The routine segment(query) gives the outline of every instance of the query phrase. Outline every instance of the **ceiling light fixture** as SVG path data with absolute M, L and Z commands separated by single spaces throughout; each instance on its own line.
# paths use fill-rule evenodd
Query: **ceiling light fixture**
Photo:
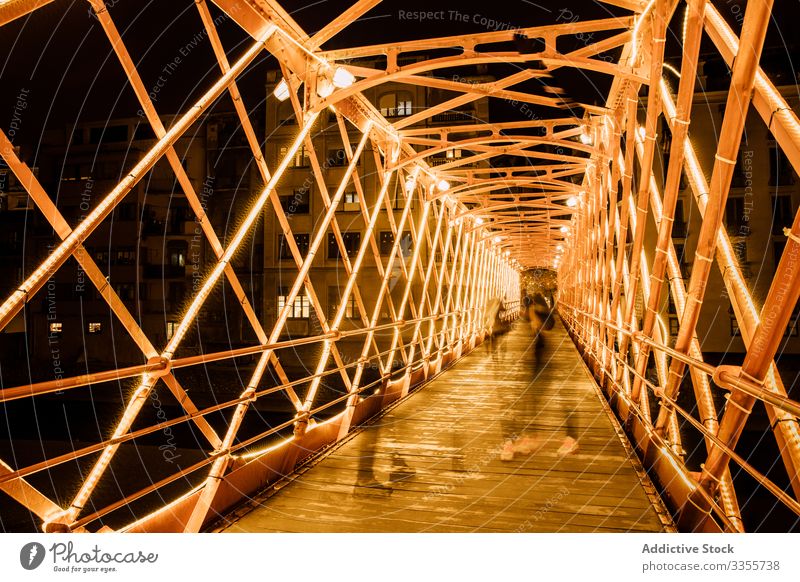
M 332 80 L 332 82 L 335 87 L 340 89 L 350 87 L 355 81 L 355 76 L 349 71 L 343 67 L 336 67 Z
M 283 78 L 274 89 L 273 94 L 278 100 L 282 102 L 287 100 L 290 95 L 290 90 L 287 82 L 285 78 Z

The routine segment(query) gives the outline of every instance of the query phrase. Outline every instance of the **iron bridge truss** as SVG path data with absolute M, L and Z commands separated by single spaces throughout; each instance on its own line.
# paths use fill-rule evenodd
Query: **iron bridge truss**
M 152 150 L 73 228 L 1 131 L 0 154 L 62 241 L 0 306 L 0 330 L 20 314 L 56 271 L 74 258 L 141 351 L 141 365 L 0 389 L 2 402 L 124 381 L 132 382 L 131 394 L 103 440 L 25 467 L 0 460 L 0 489 L 40 518 L 44 531 L 97 531 L 107 517 L 139 499 L 169 491 L 156 510 L 116 529 L 123 531 L 199 531 L 244 497 L 287 473 L 314 452 L 347 436 L 358 424 L 471 350 L 493 329 L 483 316 L 491 300 L 504 297 L 506 318 L 518 316 L 521 273 L 535 267 L 558 271 L 560 316 L 685 530 L 743 531 L 730 463 L 747 472 L 799 516 L 800 404 L 789 398 L 773 359 L 800 292 L 800 214 L 786 231 L 786 246 L 766 300 L 757 308 L 721 223 L 747 111 L 760 114 L 796 171 L 800 171 L 800 123 L 759 65 L 773 1 L 748 1 L 739 39 L 710 0 L 615 0 L 606 2 L 628 10 L 629 16 L 326 51 L 322 46 L 381 1 L 360 0 L 312 36 L 305 32 L 276 0 L 213 0 L 253 41 L 230 61 L 206 0 L 195 4 L 220 68 L 204 95 L 165 127 L 104 0 L 88 0 L 156 137 Z M 146 335 L 83 244 L 160 159 L 168 162 L 215 258 L 171 338 L 162 346 Z M 173 146 L 218 98 L 229 95 L 263 185 L 239 220 L 234 235 L 220 239 Z M 92 498 L 121 448 L 167 427 L 190 423 L 205 440 L 204 459 L 99 507 Z M 258 317 L 231 263 L 265 212 L 277 218 L 298 273 L 277 316 L 269 322 Z M 278 60 L 297 124 L 297 135 L 274 167 L 269 167 L 236 81 L 265 50 Z M 700 42 L 704 31 L 731 68 L 732 77 L 713 168 L 702 168 L 689 137 Z M 748 352 L 741 368 L 704 363 L 696 328 L 707 282 L 715 263 L 721 273 Z M 257 340 L 252 346 L 198 355 L 181 354 L 181 346 L 208 298 L 224 283 L 234 293 Z M 301 252 L 275 189 L 301 147 L 308 152 L 323 208 L 306 252 Z M 251 356 L 258 362 L 237 397 L 205 409 L 198 409 L 175 370 Z M 791 488 L 784 491 L 734 450 L 754 406 L 765 406 Z M 571 102 L 564 96 L 514 89 L 560 68 L 605 74 L 613 78 L 604 106 Z M 526 121 L 425 127 L 425 120 L 486 97 L 523 103 L 549 113 Z M 402 118 L 386 120 L 363 93 L 388 82 L 453 91 L 457 97 Z M 681 172 L 686 173 L 702 222 L 694 270 L 685 283 L 671 237 Z M 334 233 L 346 278 L 335 313 L 325 313 L 309 275 L 328 232 Z M 322 112 L 334 111 L 348 161 L 338 188 L 330 192 L 312 136 Z M 295 413 L 267 431 L 240 439 L 240 426 L 259 397 L 281 391 L 290 399 Z M 30 483 L 32 476 L 87 457 L 92 462 L 77 487 L 65 484 L 58 503 Z M 336 211 L 348 186 L 356 189 L 366 230 L 357 252 L 348 254 Z M 489 63 L 517 63 L 517 72 L 483 84 L 436 78 L 438 70 Z M 306 293 L 322 330 L 312 337 L 281 340 L 294 298 Z M 280 365 L 280 351 L 308 344 L 319 346 L 319 356 L 309 376 L 291 382 Z M 135 423 L 149 397 L 157 389 L 167 390 L 183 408 L 182 416 L 143 426 Z M 674 18 L 684 18 L 679 81 L 665 78 L 664 55 L 667 25 Z M 681 426 L 701 432 L 708 455 L 699 472 L 688 469 L 681 441 Z M 658 126 L 666 122 L 672 137 L 663 192 L 652 174 Z M 0 1 L 0 26 L 51 3 L 46 0 Z M 377 196 L 368 201 L 357 164 L 371 150 L 380 169 Z M 339 375 L 348 390 L 334 401 L 318 402 L 319 387 L 328 375 Z M 388 220 L 396 239 L 389 257 L 379 254 L 375 226 L 382 217 Z M 681 327 L 672 339 L 658 316 L 667 295 L 676 306 Z M 375 267 L 382 281 L 376 298 L 361 295 L 358 274 Z M 496 50 L 519 34 L 540 41 L 540 51 Z M 563 55 L 559 39 L 594 33 L 600 39 Z M 346 362 L 336 345 L 346 337 L 362 341 L 361 358 Z M 678 405 L 679 390 L 688 371 L 694 409 Z M 342 330 L 346 307 L 354 298 L 360 327 Z M 414 254 L 406 262 L 397 233 L 411 232 Z M 403 289 L 397 302 L 388 287 L 399 268 Z M 649 220 L 659 233 L 653 249 L 644 244 Z M 380 380 L 362 383 L 365 366 L 378 366 Z M 451 55 L 403 60 L 404 54 L 431 54 L 446 47 Z M 469 153 L 434 165 L 432 160 L 455 150 Z M 222 412 L 227 420 L 222 431 L 206 417 Z M 724 390 L 728 403 L 717 411 L 713 395 Z M 390 333 L 389 348 L 380 349 L 377 333 Z M 647 95 L 643 124 L 636 117 L 644 91 Z M 403 202 L 398 209 L 390 199 L 399 188 Z M 518 165 L 492 164 L 513 157 Z M 370 56 L 382 65 L 364 66 Z M 657 378 L 646 373 L 652 362 Z

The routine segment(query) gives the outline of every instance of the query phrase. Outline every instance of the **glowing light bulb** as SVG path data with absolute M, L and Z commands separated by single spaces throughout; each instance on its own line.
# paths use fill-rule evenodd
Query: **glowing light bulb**
M 273 94 L 278 100 L 282 102 L 288 99 L 290 95 L 290 90 L 286 79 L 282 79 L 279 83 L 274 89 Z
M 450 185 L 448 181 L 443 179 L 437 183 L 438 190 L 442 192 L 446 191 L 450 189 Z
M 481 226 L 484 222 L 484 221 L 481 217 L 477 217 L 475 221 L 477 225 Z
M 500 236 L 495 236 L 493 240 L 494 240 L 495 243 L 500 243 L 502 239 Z
M 506 250 L 504 254 L 506 255 L 504 256 L 509 256 L 510 254 L 510 250 Z
M 410 178 L 406 181 L 405 185 L 405 189 L 407 193 L 411 193 L 414 189 L 416 186 L 416 181 L 414 178 Z
M 345 88 L 351 86 L 355 80 L 355 76 L 349 71 L 343 67 L 337 67 L 335 70 L 332 81 L 334 86 L 337 88 Z
M 585 145 L 591 145 L 593 140 L 588 126 L 584 124 L 582 131 L 580 135 L 580 141 Z
M 321 98 L 325 98 L 331 95 L 335 88 L 333 83 L 326 76 L 320 75 L 317 79 L 317 93 Z
M 569 230 L 568 227 L 564 226 L 561 226 L 560 229 L 559 229 L 562 234 L 567 234 Z
M 578 200 L 575 196 L 571 196 L 573 197 L 568 198 L 565 204 L 569 207 L 573 207 L 577 206 Z

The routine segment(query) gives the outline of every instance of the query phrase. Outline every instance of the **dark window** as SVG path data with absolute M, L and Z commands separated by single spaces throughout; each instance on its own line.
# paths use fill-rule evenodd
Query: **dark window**
M 126 301 L 131 301 L 135 300 L 135 287 L 133 283 L 118 283 L 114 285 L 114 290 L 121 300 Z
M 302 233 L 293 235 L 299 251 L 302 257 L 305 257 L 308 253 L 310 236 L 306 233 Z M 290 247 L 286 242 L 285 235 L 281 234 L 278 238 L 278 257 L 282 260 L 293 259 Z
M 214 154 L 212 166 L 212 170 L 214 178 L 214 188 L 218 190 L 224 190 L 247 189 L 250 187 L 250 168 L 246 157 L 242 156 L 240 151 L 233 149 L 223 149 Z M 181 162 L 185 169 L 187 160 L 184 158 Z
M 348 257 L 352 258 L 356 256 L 358 252 L 361 240 L 361 232 L 343 232 L 342 236 L 344 244 Z M 333 259 L 340 258 L 340 251 L 335 237 L 333 233 L 328 233 L 328 258 Z
M 278 113 L 278 125 L 293 125 L 297 123 L 297 121 L 291 101 L 286 101 L 279 106 Z
M 348 165 L 348 158 L 346 153 L 344 149 L 334 149 L 328 151 L 328 155 L 326 161 L 327 167 L 340 167 Z
M 379 247 L 381 255 L 389 255 L 391 251 L 393 244 L 394 240 L 394 236 L 392 232 L 388 231 L 381 231 L 379 237 Z
M 688 228 L 684 213 L 684 205 L 683 200 L 678 199 L 676 203 L 672 233 L 673 238 L 686 238 L 687 234 Z
M 671 294 L 668 294 L 667 301 L 668 314 L 671 316 L 676 316 L 678 315 L 676 306 L 674 302 L 673 298 Z
M 794 184 L 794 180 L 792 167 L 787 157 L 777 145 L 770 147 L 770 186 L 781 186 Z
M 688 279 L 690 275 L 690 263 L 686 260 L 685 245 L 683 244 L 673 244 L 678 262 L 681 273 L 683 279 Z
M 310 199 L 309 190 L 305 189 L 299 189 L 294 191 L 291 195 L 287 195 L 281 196 L 281 205 L 285 213 L 289 215 L 296 214 L 308 214 L 310 211 Z
M 134 131 L 134 140 L 151 140 L 155 139 L 155 135 L 149 123 L 143 123 L 138 123 Z
M 791 197 L 787 195 L 772 196 L 773 208 L 772 234 L 783 234 L 783 227 L 790 227 L 793 221 Z
M 137 219 L 137 207 L 136 203 L 123 203 L 118 205 L 115 209 L 114 213 L 117 220 L 124 221 L 131 221 Z
M 800 310 L 796 307 L 792 312 L 790 319 L 784 332 L 784 337 L 794 336 L 798 336 L 798 319 L 800 316 Z
M 381 255 L 390 255 L 394 243 L 394 234 L 390 231 L 382 231 L 380 234 L 379 243 Z M 400 249 L 402 256 L 406 258 L 410 256 L 413 252 L 413 244 L 410 231 L 404 231 L 401 238 Z
M 183 234 L 185 229 L 185 224 L 192 219 L 193 213 L 188 205 L 177 204 L 168 210 L 168 225 L 169 233 L 174 234 Z
M 732 241 L 733 253 L 744 277 L 750 277 L 750 271 L 747 252 L 747 242 L 743 237 Z
M 740 234 L 740 229 L 747 227 L 745 219 L 745 198 L 740 196 L 736 197 L 729 196 L 726 202 L 725 211 L 725 221 L 728 232 L 735 235 Z
M 737 162 L 734 168 L 731 183 L 731 187 L 738 188 L 744 188 L 747 184 L 749 178 L 747 174 L 751 174 L 752 166 L 752 151 L 746 151 L 740 150 L 737 157 Z
M 679 331 L 680 325 L 680 321 L 677 316 L 670 316 L 669 319 L 669 332 L 672 337 L 677 337 Z
M 774 265 L 776 269 L 777 267 L 786 245 L 786 240 L 777 240 L 773 242 L 773 253 Z
M 175 311 L 179 309 L 184 300 L 186 287 L 184 283 L 180 282 L 170 282 L 168 289 L 168 297 L 169 305 L 168 307 L 170 311 Z
M 102 142 L 108 143 L 117 142 L 124 142 L 128 141 L 128 129 L 127 125 L 117 125 L 113 126 L 95 127 L 89 129 L 90 138 L 90 144 L 98 144 Z

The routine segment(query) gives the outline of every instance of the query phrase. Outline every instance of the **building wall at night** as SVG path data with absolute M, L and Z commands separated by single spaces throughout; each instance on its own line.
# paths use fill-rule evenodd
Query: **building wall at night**
M 748 115 L 723 221 L 748 286 L 752 291 L 758 309 L 765 298 L 786 240 L 782 228 L 790 226 L 800 203 L 800 182 L 759 114 L 751 108 Z M 744 353 L 745 349 L 725 288 L 720 270 L 715 266 L 711 271 L 697 329 L 698 338 L 704 352 L 713 358 L 721 358 L 725 354 Z M 718 79 L 701 76 L 697 85 L 705 88 L 695 94 L 691 116 L 690 138 L 706 176 L 710 180 L 727 97 L 725 85 L 729 78 Z M 684 279 L 687 286 L 694 262 L 701 220 L 689 183 L 683 176 L 673 230 L 673 242 L 680 258 Z M 669 136 L 662 121 L 657 139 L 658 153 L 654 162 L 654 173 L 663 195 L 665 163 L 668 159 Z M 782 352 L 800 353 L 800 325 L 796 313 L 786 331 Z M 663 301 L 662 316 L 674 341 L 678 325 L 678 319 L 671 302 Z M 648 251 L 648 262 L 652 265 L 657 230 L 651 220 L 647 226 L 645 247 Z M 800 108 L 796 86 L 778 87 L 796 113 Z M 645 115 L 642 108 L 640 119 Z
M 314 236 L 314 227 L 326 211 L 315 180 L 312 164 L 302 150 L 279 183 L 278 190 L 284 210 L 302 251 Z M 264 278 L 264 312 L 269 322 L 277 315 L 281 298 L 289 289 L 298 271 L 288 249 L 281 250 L 282 231 L 273 212 L 267 211 L 264 232 L 265 265 Z M 377 89 L 368 89 L 364 94 L 382 115 L 392 122 L 453 97 L 445 91 L 389 83 Z M 321 114 L 312 133 L 314 146 L 321 166 L 329 196 L 333 197 L 348 164 L 335 114 L 327 111 Z M 339 291 L 346 283 L 348 278 L 330 227 L 309 276 L 329 319 L 339 304 Z M 271 93 L 281 78 L 279 70 L 268 73 L 266 124 L 266 159 L 272 168 L 281 160 L 281 151 L 288 146 L 298 130 L 290 100 L 281 103 Z M 337 212 L 337 219 L 347 244 L 352 245 L 351 262 L 364 239 L 366 227 L 356 189 L 351 181 Z M 487 122 L 489 115 L 487 99 L 483 98 L 456 110 L 446 111 L 410 128 Z M 380 187 L 376 155 L 368 141 L 356 170 L 362 182 L 367 210 L 373 209 Z M 319 334 L 322 330 L 306 297 L 299 297 L 295 304 L 293 317 L 286 324 L 287 335 Z M 357 280 L 358 287 L 365 300 L 367 318 L 371 317 L 381 280 L 372 258 L 372 250 L 368 249 L 366 258 Z M 384 211 L 376 224 L 375 236 L 381 257 L 385 265 L 394 240 Z M 405 282 L 396 259 L 390 284 L 394 306 L 399 306 Z M 398 220 L 404 197 L 403 185 L 393 178 L 387 191 Z M 342 329 L 361 326 L 355 300 L 351 299 L 347 306 Z M 411 263 L 413 249 L 408 222 L 400 245 L 408 267 Z M 354 150 L 362 134 L 348 124 L 349 141 Z M 422 208 L 415 202 L 409 220 L 418 224 Z M 443 156 L 427 160 L 431 166 L 452 161 L 452 157 Z M 484 82 L 492 78 L 475 74 L 464 82 Z M 420 264 L 427 265 L 428 244 L 421 248 Z M 415 286 L 417 298 L 423 278 L 417 272 Z M 388 320 L 388 311 L 384 308 L 380 318 Z M 429 219 L 430 231 L 435 223 L 432 215 Z M 413 317 L 407 308 L 405 319 Z M 447 155 L 461 156 L 461 152 Z
M 123 302 L 158 350 L 164 347 L 188 302 L 203 279 L 213 257 L 199 224 L 166 158 L 158 162 L 90 236 L 84 245 Z M 48 362 L 57 349 L 58 360 L 74 369 L 91 362 L 114 365 L 142 362 L 142 355 L 75 259 L 57 272 L 1 337 L 4 348 L 21 355 L 28 353 L 32 361 Z M 127 118 L 80 124 L 68 130 L 49 131 L 41 158 L 40 181 L 70 225 L 75 227 L 147 152 L 156 140 L 145 119 Z M 234 113 L 213 113 L 200 120 L 174 147 L 197 195 L 221 241 L 236 227 L 239 213 L 251 198 L 250 161 L 252 157 Z M 20 206 L 13 177 L 5 179 L 4 205 L 0 218 L 8 261 L 3 260 L 3 290 L 6 294 L 39 264 L 58 241 L 51 226 L 30 201 L 28 213 Z M 199 342 L 229 344 L 241 341 L 246 333 L 241 309 L 229 288 L 214 295 L 198 317 L 197 332 L 190 333 L 185 350 L 199 350 Z M 247 293 L 260 295 L 251 302 L 259 313 L 262 264 L 261 235 L 253 235 L 246 253 L 238 255 L 233 264 Z M 173 118 L 166 116 L 162 120 L 167 127 Z
M 212 252 L 166 158 L 142 179 L 84 244 L 86 248 L 157 350 L 164 346 L 193 293 L 214 261 Z M 3 348 L 35 362 L 52 363 L 55 354 L 65 373 L 142 362 L 142 354 L 74 259 L 61 268 L 1 337 Z M 38 161 L 40 180 L 70 225 L 76 226 L 156 142 L 144 118 L 123 118 L 81 123 L 71 128 L 48 131 Z M 174 145 L 181 162 L 224 247 L 253 198 L 264 186 L 238 119 L 234 112 L 213 112 L 200 120 Z M 281 231 L 271 207 L 231 262 L 257 314 L 267 330 L 276 317 L 281 294 L 287 292 L 298 271 L 286 248 L 281 251 Z M 6 173 L 0 222 L 4 236 L 3 290 L 6 295 L 59 243 L 51 226 Z M 228 283 L 224 281 L 206 304 L 181 350 L 182 354 L 239 345 L 255 337 Z M 301 152 L 277 186 L 285 211 L 303 250 L 325 210 L 308 157 Z M 271 94 L 280 75 L 270 71 L 266 91 L 266 119 L 259 122 L 268 167 L 273 170 L 298 128 L 289 102 L 280 102 Z M 391 122 L 453 97 L 446 91 L 389 84 L 365 94 Z M 327 316 L 332 317 L 347 276 L 329 228 L 310 276 Z M 325 111 L 312 133 L 329 194 L 333 195 L 348 165 L 335 115 Z M 366 232 L 358 194 L 351 181 L 336 216 L 354 258 Z M 452 111 L 447 111 L 412 127 L 481 123 L 489 119 L 488 100 L 484 98 Z M 372 208 L 380 188 L 376 158 L 369 141 L 357 167 L 368 209 Z M 284 333 L 294 336 L 320 333 L 321 327 L 305 294 L 301 295 Z M 370 249 L 357 281 L 370 317 L 380 282 Z M 385 211 L 376 226 L 376 243 L 384 264 L 394 241 Z M 396 259 L 390 284 L 395 305 L 399 305 L 405 281 Z M 399 217 L 404 189 L 394 178 L 387 189 Z M 412 263 L 411 228 L 407 223 L 401 244 L 407 267 Z M 356 327 L 357 306 L 351 297 L 342 328 Z M 422 207 L 414 203 L 409 220 L 418 225 Z M 428 160 L 432 167 L 452 160 L 457 153 Z M 491 81 L 481 70 L 464 82 Z M 350 126 L 349 136 L 353 149 L 362 136 Z M 423 277 L 417 271 L 413 296 L 419 297 Z M 422 245 L 420 264 L 427 265 L 429 244 Z M 163 115 L 164 126 L 169 126 L 173 118 Z M 49 363 L 43 373 L 51 376 Z

